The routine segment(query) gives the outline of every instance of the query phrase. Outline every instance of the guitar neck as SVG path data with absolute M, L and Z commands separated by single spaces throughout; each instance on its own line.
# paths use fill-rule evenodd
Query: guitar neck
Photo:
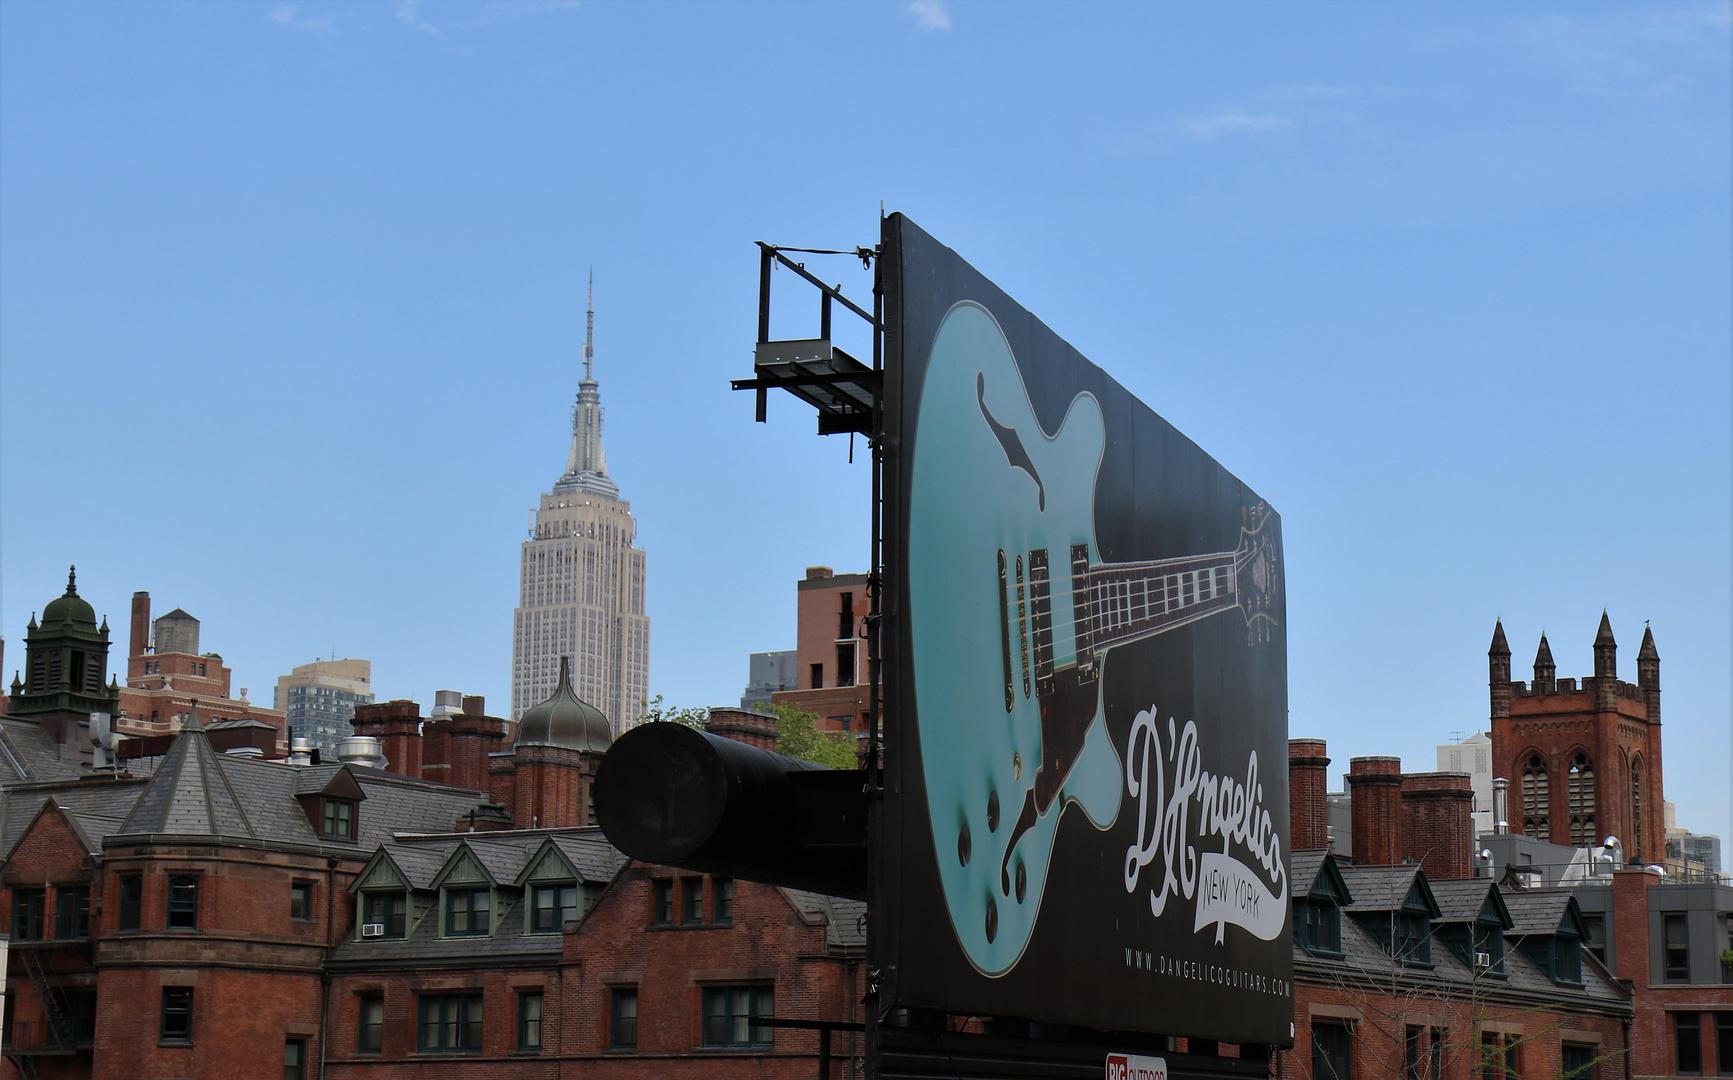
M 1075 550 L 1072 565 L 1080 654 L 1103 652 L 1113 647 L 1174 629 L 1236 606 L 1239 601 L 1235 551 L 1142 562 L 1089 565 Z

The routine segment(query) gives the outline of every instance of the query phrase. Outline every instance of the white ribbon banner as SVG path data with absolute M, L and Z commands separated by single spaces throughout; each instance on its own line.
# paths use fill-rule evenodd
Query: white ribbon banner
M 1261 940 L 1273 940 L 1282 933 L 1286 918 L 1287 896 L 1277 897 L 1270 892 L 1253 869 L 1237 860 L 1219 852 L 1206 852 L 1201 855 L 1195 914 L 1194 933 L 1213 923 L 1216 928 L 1216 944 L 1222 943 L 1227 922 L 1245 929 Z

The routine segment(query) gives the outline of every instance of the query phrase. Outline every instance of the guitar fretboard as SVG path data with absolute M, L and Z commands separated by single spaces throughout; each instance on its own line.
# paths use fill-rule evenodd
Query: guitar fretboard
M 1103 564 L 1083 568 L 1073 565 L 1073 584 L 1078 596 L 1088 598 L 1079 626 L 1079 653 L 1096 652 L 1181 626 L 1235 606 L 1238 602 L 1235 551 L 1144 562 Z
M 1224 552 L 1151 561 L 1091 565 L 1087 544 L 1070 547 L 1072 601 L 1078 663 L 1087 663 L 1107 649 L 1196 621 L 1238 605 L 1238 552 Z M 1025 555 L 998 551 L 999 607 L 1004 698 L 1007 712 L 1014 708 L 1019 671 L 1023 698 L 1035 691 L 1045 698 L 1052 690 L 1055 675 L 1049 550 L 1036 548 Z

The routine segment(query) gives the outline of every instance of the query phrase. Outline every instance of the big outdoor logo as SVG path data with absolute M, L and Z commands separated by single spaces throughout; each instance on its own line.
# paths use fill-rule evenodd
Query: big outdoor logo
M 1092 393 L 1075 393 L 1056 434 L 1042 429 L 1002 327 L 982 305 L 964 301 L 951 308 L 936 336 L 925 376 L 910 498 L 909 587 L 921 753 L 941 882 L 957 939 L 978 971 L 999 976 L 1017 965 L 1034 931 L 1066 810 L 1073 807 L 1097 830 L 1108 831 L 1120 817 L 1137 735 L 1122 754 L 1104 723 L 1103 676 L 1109 650 L 1220 617 L 1242 616 L 1247 650 L 1269 639 L 1280 556 L 1263 505 L 1242 508 L 1237 547 L 1142 561 L 1104 562 L 1095 535 L 1098 474 L 1109 435 L 1100 403 Z M 1167 872 L 1151 900 L 1158 915 L 1170 892 L 1199 897 L 1198 925 L 1235 923 L 1270 941 L 1280 932 L 1286 904 L 1285 883 L 1278 898 L 1229 851 L 1230 843 L 1246 844 L 1266 866 L 1279 859 L 1254 769 L 1245 785 L 1200 774 L 1194 726 L 1186 725 L 1190 750 L 1166 749 L 1183 774 L 1170 785 L 1156 773 L 1165 831 L 1139 828 L 1139 867 L 1162 855 Z M 1204 800 L 1201 820 L 1223 837 L 1223 851 L 1199 854 L 1183 828 L 1192 795 Z M 1134 794 L 1147 789 L 1155 740 L 1146 735 Z
M 1150 913 L 1161 918 L 1171 896 L 1195 899 L 1194 933 L 1214 924 L 1216 943 L 1222 943 L 1229 922 L 1264 940 L 1273 940 L 1283 932 L 1288 904 L 1288 884 L 1275 824 L 1264 806 L 1256 750 L 1250 752 L 1243 782 L 1203 770 L 1196 722 L 1188 720 L 1181 730 L 1171 716 L 1166 723 L 1165 751 L 1155 708 L 1140 711 L 1132 724 L 1124 756 L 1126 793 L 1137 802 L 1137 840 L 1125 853 L 1125 890 L 1135 891 L 1146 866 L 1161 859 L 1159 882 L 1149 889 Z M 1200 852 L 1194 839 L 1219 838 L 1221 850 Z M 1262 873 L 1234 856 L 1236 847 L 1253 857 Z M 1189 825 L 1192 803 L 1197 802 L 1196 834 Z

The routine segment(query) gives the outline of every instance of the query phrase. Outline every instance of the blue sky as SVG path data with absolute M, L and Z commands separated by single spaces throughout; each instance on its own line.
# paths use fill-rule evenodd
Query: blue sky
M 872 244 L 881 199 L 950 245 L 1263 494 L 1283 514 L 1288 558 L 1292 734 L 1327 737 L 1334 758 L 1385 752 L 1430 769 L 1434 744 L 1486 723 L 1486 643 L 1502 615 L 1522 677 L 1544 628 L 1564 676 L 1591 674 L 1589 647 L 1602 607 L 1611 613 L 1627 678 L 1647 619 L 1663 656 L 1666 788 L 1686 826 L 1729 835 L 1731 210 L 1729 4 L 871 4 L 264 3 L 0 4 L 0 625 L 18 667 L 25 620 L 62 589 L 66 563 L 121 635 L 132 590 L 192 612 L 256 701 L 288 667 L 331 653 L 372 659 L 379 693 L 429 702 L 436 687 L 508 697 L 511 615 L 527 511 L 562 470 L 582 344 L 584 275 L 596 267 L 597 353 L 611 469 L 637 514 L 651 566 L 652 690 L 679 704 L 725 704 L 740 694 L 748 652 L 793 646 L 795 582 L 807 564 L 866 564 L 866 471 L 789 399 L 760 427 L 726 380 L 750 373 L 757 240 L 811 246 Z M 865 297 L 867 276 L 840 258 L 823 273 Z

